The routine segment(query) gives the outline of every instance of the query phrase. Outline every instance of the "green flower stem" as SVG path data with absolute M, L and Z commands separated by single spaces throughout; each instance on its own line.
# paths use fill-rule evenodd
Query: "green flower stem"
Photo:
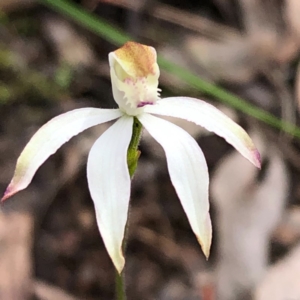
M 132 178 L 135 172 L 140 155 L 140 151 L 138 149 L 139 143 L 141 138 L 142 130 L 142 125 L 136 117 L 134 117 L 132 137 L 128 148 L 127 155 L 127 161 L 130 177 Z M 116 299 L 119 300 L 126 300 L 125 284 L 125 280 L 124 271 L 120 274 L 116 271 L 116 275 L 115 279 L 116 289 L 115 288 L 116 295 Z M 128 215 L 128 219 L 125 231 L 125 233 L 123 245 L 123 253 L 125 253 L 126 244 L 127 240 L 127 236 L 129 221 L 129 213 Z
M 125 282 L 124 273 L 123 271 L 120 275 L 117 270 L 116 272 L 115 281 L 115 288 L 116 300 L 126 300 Z
M 138 149 L 139 144 L 141 137 L 142 129 L 142 125 L 136 117 L 134 117 L 132 137 L 128 148 L 127 156 L 127 160 L 129 171 L 130 177 L 132 178 L 136 169 L 138 160 L 140 155 L 140 151 Z

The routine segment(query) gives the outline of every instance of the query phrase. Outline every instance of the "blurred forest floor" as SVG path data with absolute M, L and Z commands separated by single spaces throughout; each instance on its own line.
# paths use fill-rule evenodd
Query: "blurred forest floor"
M 189 87 L 185 83 L 162 71 L 161 78 L 162 96 L 175 95 L 195 96 L 211 102 L 246 128 L 255 141 L 262 155 L 264 168 L 259 172 L 220 138 L 192 124 L 173 120 L 194 136 L 203 150 L 210 170 L 211 186 L 211 210 L 214 229 L 212 252 L 210 259 L 206 261 L 191 230 L 179 201 L 170 182 L 163 151 L 145 131 L 140 148 L 142 153 L 133 183 L 128 244 L 126 259 L 127 292 L 129 300 L 249 300 L 300 300 L 300 294 L 300 150 L 300 141 L 233 110 Z M 263 109 L 294 124 L 299 124 L 300 82 L 300 0 L 294 0 L 172 0 L 159 1 L 151 0 L 83 0 L 76 3 L 118 26 L 141 42 L 152 45 L 165 57 L 187 68 L 209 81 L 224 87 Z M 72 139 L 42 166 L 29 187 L 3 204 L 0 213 L 0 300 L 79 300 L 114 299 L 114 269 L 105 249 L 96 225 L 93 206 L 88 190 L 86 176 L 86 160 L 88 151 L 95 140 L 110 124 L 104 124 L 91 129 Z M 116 107 L 112 96 L 107 55 L 115 46 L 34 0 L 0 0 L 0 186 L 3 193 L 13 174 L 16 160 L 25 145 L 40 126 L 56 115 L 76 108 L 89 106 L 107 108 Z

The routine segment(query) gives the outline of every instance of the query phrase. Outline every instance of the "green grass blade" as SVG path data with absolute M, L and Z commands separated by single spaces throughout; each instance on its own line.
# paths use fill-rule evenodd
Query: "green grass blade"
M 188 70 L 173 63 L 160 56 L 158 58 L 158 62 L 161 68 L 183 80 L 192 87 L 197 89 L 207 95 L 212 96 L 216 99 L 235 109 L 259 120 L 273 127 L 283 131 L 300 139 L 300 128 L 282 120 L 267 112 L 249 103 L 243 99 L 217 86 L 202 79 Z M 40 2 L 62 14 L 67 16 L 79 24 L 95 33 L 110 42 L 118 46 L 122 45 L 127 41 L 133 39 L 128 35 L 126 34 L 119 29 L 98 17 L 86 11 L 79 6 L 68 1 L 60 0 L 40 0 Z

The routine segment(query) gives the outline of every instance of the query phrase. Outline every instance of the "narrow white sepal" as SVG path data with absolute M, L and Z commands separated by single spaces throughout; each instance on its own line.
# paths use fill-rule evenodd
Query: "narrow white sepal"
M 127 152 L 132 134 L 133 117 L 123 116 L 105 132 L 101 136 L 94 144 L 88 156 L 87 169 L 87 174 L 89 189 L 95 206 L 97 222 L 100 232 L 107 250 L 118 272 L 121 273 L 125 263 L 125 260 L 122 251 L 122 246 L 127 218 L 130 195 L 130 186 L 131 182 L 127 164 Z
M 13 178 L 6 191 L 2 200 L 3 201 L 17 192 L 27 187 L 31 181 L 38 168 L 47 160 L 49 156 L 55 153 L 60 147 L 74 136 L 91 127 L 117 118 L 121 116 L 122 112 L 118 109 L 81 108 L 60 115 L 52 119 L 40 128 L 33 136 L 22 152 L 18 159 L 15 171 Z
M 248 134 L 237 124 L 215 107 L 204 101 L 198 99 L 186 97 L 172 97 L 166 98 L 157 101 L 156 105 L 148 105 L 144 107 L 144 112 L 181 118 L 193 122 L 222 137 L 235 148 L 245 157 L 257 167 L 260 168 L 260 157 L 259 153 Z
M 171 180 L 174 187 L 185 211 L 191 226 L 199 242 L 206 257 L 208 257 L 210 248 L 212 232 L 209 214 L 209 208 L 208 191 L 209 179 L 207 166 L 205 158 L 201 150 L 196 142 L 189 134 L 179 127 L 169 122 L 148 114 L 143 114 L 137 117 L 142 124 L 153 137 L 163 148 L 166 154 L 168 167 Z

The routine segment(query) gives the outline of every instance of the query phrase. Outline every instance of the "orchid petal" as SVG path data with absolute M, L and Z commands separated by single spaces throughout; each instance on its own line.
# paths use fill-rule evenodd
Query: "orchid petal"
M 53 154 L 65 143 L 74 136 L 88 128 L 120 117 L 123 114 L 117 109 L 81 108 L 59 115 L 48 122 L 37 131 L 26 146 L 18 159 L 14 175 L 1 201 L 3 201 L 10 197 L 19 191 L 25 189 L 30 183 L 37 170 L 45 161 L 49 156 Z
M 143 114 L 137 117 L 153 138 L 163 147 L 166 154 L 168 167 L 171 180 L 184 209 L 193 230 L 199 242 L 206 257 L 208 257 L 210 249 L 212 232 L 209 214 L 208 188 L 209 182 L 208 171 L 204 155 L 196 142 L 189 134 L 179 127 L 169 122 L 153 116 L 149 114 Z
M 107 250 L 119 274 L 122 270 L 125 262 L 122 252 L 122 244 L 127 218 L 128 208 L 130 196 L 130 177 L 127 164 L 127 152 L 132 134 L 133 117 L 123 116 L 105 132 L 101 136 L 94 144 L 88 156 L 87 173 L 89 189 L 95 206 L 97 222 L 100 232 Z
M 245 157 L 259 169 L 261 165 L 259 153 L 248 134 L 237 124 L 215 107 L 201 100 L 187 97 L 170 97 L 157 101 L 156 105 L 148 105 L 144 107 L 144 112 L 152 113 L 160 115 L 176 117 L 188 120 L 202 126 L 208 130 L 213 132 L 222 137 L 235 148 Z

